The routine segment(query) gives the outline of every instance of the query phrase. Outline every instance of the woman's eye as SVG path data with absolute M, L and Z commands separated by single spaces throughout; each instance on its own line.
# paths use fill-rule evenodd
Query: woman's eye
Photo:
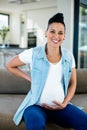
M 52 33 L 56 33 L 54 31 L 50 31 Z
M 58 32 L 59 35 L 63 35 L 65 33 L 61 32 Z

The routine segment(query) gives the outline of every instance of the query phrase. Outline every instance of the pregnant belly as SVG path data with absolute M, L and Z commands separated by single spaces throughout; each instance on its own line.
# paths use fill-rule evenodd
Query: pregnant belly
M 57 101 L 61 103 L 64 101 L 64 93 L 62 88 L 58 89 L 57 87 L 57 90 L 45 91 L 43 91 L 43 92 L 38 103 L 39 105 L 43 105 L 41 104 L 45 103 L 49 105 L 53 105 L 51 106 L 56 105 L 52 102 L 54 101 Z

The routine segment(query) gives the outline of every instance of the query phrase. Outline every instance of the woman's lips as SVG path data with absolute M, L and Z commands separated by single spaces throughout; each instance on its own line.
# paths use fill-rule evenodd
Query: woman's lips
M 60 40 L 52 40 L 56 45 L 59 41 Z

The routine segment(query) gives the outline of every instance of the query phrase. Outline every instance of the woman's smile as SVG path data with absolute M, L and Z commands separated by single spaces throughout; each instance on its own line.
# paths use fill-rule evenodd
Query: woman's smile
M 52 39 L 52 42 L 55 44 L 57 44 L 61 41 L 58 39 Z

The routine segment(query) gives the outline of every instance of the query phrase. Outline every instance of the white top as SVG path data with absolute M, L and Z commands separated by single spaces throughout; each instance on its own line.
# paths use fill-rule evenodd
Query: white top
M 55 103 L 51 102 L 55 100 L 62 103 L 64 99 L 63 82 L 62 84 L 63 74 L 62 64 L 61 61 L 63 60 L 61 60 L 56 64 L 54 64 L 49 62 L 50 64 L 50 66 L 47 78 L 45 85 L 43 89 L 43 91 L 39 100 L 37 103 L 39 105 L 44 104 L 42 103 L 46 103 L 50 105 L 55 105 L 53 104 Z M 26 64 L 29 63 L 32 69 L 32 49 L 28 49 L 21 53 L 19 55 L 20 60 Z M 73 57 L 72 56 L 73 60 L 72 68 L 75 67 L 75 62 Z
M 43 90 L 42 94 L 38 103 L 39 104 L 41 105 L 42 103 L 46 103 L 50 105 L 54 105 L 52 101 L 57 100 L 55 101 L 62 102 L 63 102 L 64 98 L 63 83 L 62 84 L 63 75 L 63 71 L 61 63 L 61 59 L 60 62 L 59 62 L 56 64 L 54 64 L 50 63 L 50 67 L 47 79 Z

